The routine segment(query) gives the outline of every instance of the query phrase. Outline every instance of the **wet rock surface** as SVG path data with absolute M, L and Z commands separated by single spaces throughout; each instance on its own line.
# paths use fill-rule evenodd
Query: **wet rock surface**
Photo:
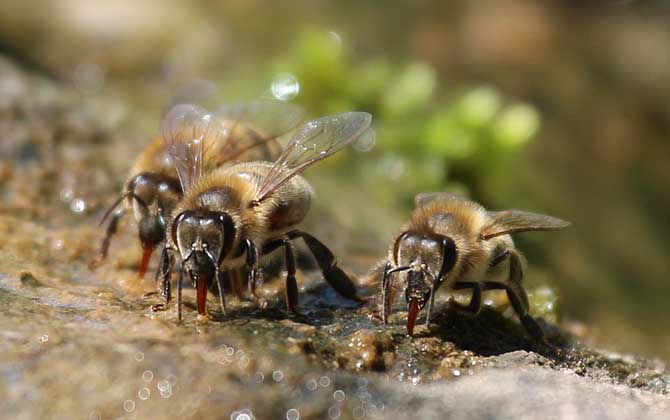
M 375 319 L 374 301 L 362 307 L 338 297 L 313 269 L 300 275 L 301 315 L 284 312 L 282 280 L 268 277 L 262 292 L 271 304 L 264 311 L 244 299 L 228 297 L 228 316 L 222 316 L 212 296 L 207 319 L 196 317 L 193 290 L 185 290 L 185 319 L 178 324 L 174 304 L 166 312 L 154 312 L 153 281 L 135 278 L 141 250 L 128 223 L 114 240 L 108 261 L 94 272 L 88 266 L 102 233 L 95 225 L 105 206 L 113 201 L 137 147 L 132 145 L 142 136 L 128 134 L 123 117 L 110 118 L 109 104 L 91 105 L 55 83 L 21 72 L 14 64 L 0 58 L 0 82 L 12 86 L 17 95 L 5 95 L 0 104 L 0 198 L 0 396 L 0 413 L 9 418 L 260 418 L 549 418 L 665 418 L 670 409 L 670 373 L 661 362 L 590 349 L 580 344 L 579 339 L 552 323 L 542 322 L 551 342 L 563 350 L 559 353 L 533 344 L 504 307 L 487 307 L 474 319 L 449 311 L 443 299 L 431 326 L 417 326 L 415 338 L 407 337 L 400 306 L 386 328 Z M 376 285 L 365 285 L 364 294 L 374 294 Z

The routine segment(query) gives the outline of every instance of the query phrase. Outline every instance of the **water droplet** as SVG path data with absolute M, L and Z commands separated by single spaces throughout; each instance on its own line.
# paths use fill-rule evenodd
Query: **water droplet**
M 306 387 L 309 391 L 313 391 L 317 389 L 318 385 L 316 380 L 315 379 L 311 379 L 307 381 L 306 386 Z
M 273 379 L 275 382 L 279 382 L 282 381 L 283 377 L 283 373 L 281 371 L 277 370 L 275 371 L 274 371 L 272 375 Z
M 144 356 L 145 357 L 143 352 L 137 352 L 134 357 L 137 362 L 141 362 L 144 360 Z
M 330 419 L 337 419 L 340 417 L 341 413 L 341 411 L 339 407 L 335 406 L 331 406 L 328 410 L 328 415 Z
M 330 378 L 327 376 L 322 376 L 319 380 L 319 384 L 320 386 L 325 388 L 330 386 L 331 382 Z
M 65 245 L 63 239 L 59 238 L 57 238 L 53 240 L 52 244 L 52 248 L 55 250 L 59 251 L 63 249 Z
M 299 420 L 300 416 L 300 414 L 298 410 L 294 408 L 290 409 L 286 412 L 286 419 L 289 420 Z
M 70 188 L 65 188 L 60 191 L 60 199 L 64 202 L 70 202 L 74 197 L 74 193 L 72 189 Z
M 168 391 L 163 392 L 161 391 L 160 393 L 161 397 L 165 399 L 169 399 L 172 395 L 172 393 L 171 389 L 166 390 Z
M 125 400 L 123 404 L 124 411 L 128 412 L 129 413 L 133 412 L 135 409 L 135 402 L 132 400 Z
M 244 415 L 248 416 L 249 419 L 253 419 L 254 417 L 253 413 L 250 409 L 246 408 L 243 409 L 238 412 L 242 415 Z
M 71 210 L 76 213 L 81 213 L 85 211 L 87 207 L 87 203 L 82 199 L 81 198 L 77 198 L 73 200 L 72 201 L 70 205 Z
M 452 375 L 456 377 L 458 377 L 462 374 L 461 373 L 459 369 L 455 369 L 452 371 Z
M 45 334 L 41 336 L 40 339 L 41 342 L 44 343 L 48 342 L 49 338 L 48 334 Z
M 167 392 L 170 388 L 170 383 L 166 380 L 162 380 L 157 383 L 157 387 L 160 392 Z
M 252 420 L 252 418 L 249 414 L 245 413 L 238 413 L 238 415 L 233 419 L 236 420 Z
M 143 388 L 141 388 L 138 392 L 138 398 L 141 400 L 147 400 L 150 396 L 151 392 L 149 388 L 145 387 Z
M 333 399 L 338 402 L 340 402 L 344 401 L 345 397 L 345 392 L 342 390 L 336 390 L 333 394 Z
M 295 76 L 289 73 L 278 74 L 273 80 L 271 86 L 272 94 L 276 99 L 284 101 L 290 100 L 296 97 L 300 90 L 300 86 L 299 82 Z
M 254 376 L 255 381 L 258 383 L 262 383 L 264 380 L 264 376 L 263 372 L 257 372 Z
M 151 382 L 153 379 L 153 372 L 150 370 L 145 370 L 142 375 L 142 379 L 146 382 Z
M 235 349 L 232 347 L 227 347 L 225 351 L 227 356 L 233 356 L 235 352 Z
M 342 39 L 340 35 L 337 32 L 333 31 L 328 31 L 327 35 L 331 40 L 331 41 L 339 47 L 342 43 Z

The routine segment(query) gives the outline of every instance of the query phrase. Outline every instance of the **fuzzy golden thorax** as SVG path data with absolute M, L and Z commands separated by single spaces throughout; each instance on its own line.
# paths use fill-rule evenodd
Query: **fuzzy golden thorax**
M 243 241 L 250 240 L 261 248 L 266 241 L 279 237 L 287 230 L 293 227 L 302 220 L 308 211 L 313 190 L 302 176 L 295 176 L 260 203 L 255 202 L 263 178 L 273 165 L 268 162 L 249 162 L 218 169 L 206 175 L 192 188 L 185 194 L 184 198 L 174 212 L 175 222 L 182 212 L 192 210 L 222 213 L 229 217 L 235 232 L 235 238 L 232 244 L 232 249 L 239 249 Z M 173 223 L 169 231 L 173 246 L 177 246 L 177 224 Z

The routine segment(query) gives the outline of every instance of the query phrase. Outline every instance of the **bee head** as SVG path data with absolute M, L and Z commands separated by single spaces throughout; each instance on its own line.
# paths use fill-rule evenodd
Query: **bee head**
M 172 226 L 172 238 L 180 253 L 183 261 L 190 264 L 191 258 L 198 262 L 205 255 L 209 263 L 218 266 L 230 250 L 235 236 L 235 228 L 232 220 L 227 213 L 204 210 L 188 210 L 179 214 L 175 219 Z
M 426 322 L 430 321 L 430 312 L 435 292 L 441 283 L 444 277 L 448 275 L 455 265 L 458 254 L 455 243 L 450 237 L 433 233 L 423 233 L 407 231 L 398 238 L 394 248 L 394 256 L 397 266 L 406 268 L 399 274 L 404 277 L 405 291 L 405 299 L 407 303 L 408 313 L 407 325 L 408 333 L 412 336 L 415 323 L 420 311 L 428 304 L 428 312 Z
M 140 242 L 144 252 L 142 263 L 140 267 L 140 277 L 144 276 L 152 251 L 165 240 L 165 224 L 164 213 L 169 211 L 176 203 L 182 191 L 174 179 L 154 173 L 143 172 L 134 176 L 128 183 L 125 197 L 129 200 L 137 223 Z
M 179 214 L 175 219 L 172 226 L 172 238 L 182 259 L 182 271 L 188 274 L 197 290 L 197 300 L 198 312 L 204 316 L 207 288 L 217 274 L 221 263 L 232 247 L 235 236 L 235 228 L 232 220 L 227 213 L 204 210 L 188 210 Z

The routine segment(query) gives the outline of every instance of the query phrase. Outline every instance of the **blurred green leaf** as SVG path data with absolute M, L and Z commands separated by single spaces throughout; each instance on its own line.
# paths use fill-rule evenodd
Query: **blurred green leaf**
M 420 108 L 426 106 L 436 90 L 437 82 L 437 76 L 435 70 L 429 65 L 421 62 L 417 62 L 409 65 L 396 77 L 391 80 L 385 93 L 382 98 L 382 108 L 384 112 L 394 116 L 399 116 L 403 114 L 416 111 Z
M 494 128 L 495 138 L 500 144 L 509 148 L 518 148 L 528 142 L 538 133 L 540 126 L 540 117 L 537 111 L 529 105 L 525 104 L 515 104 L 504 110 L 495 123 Z

